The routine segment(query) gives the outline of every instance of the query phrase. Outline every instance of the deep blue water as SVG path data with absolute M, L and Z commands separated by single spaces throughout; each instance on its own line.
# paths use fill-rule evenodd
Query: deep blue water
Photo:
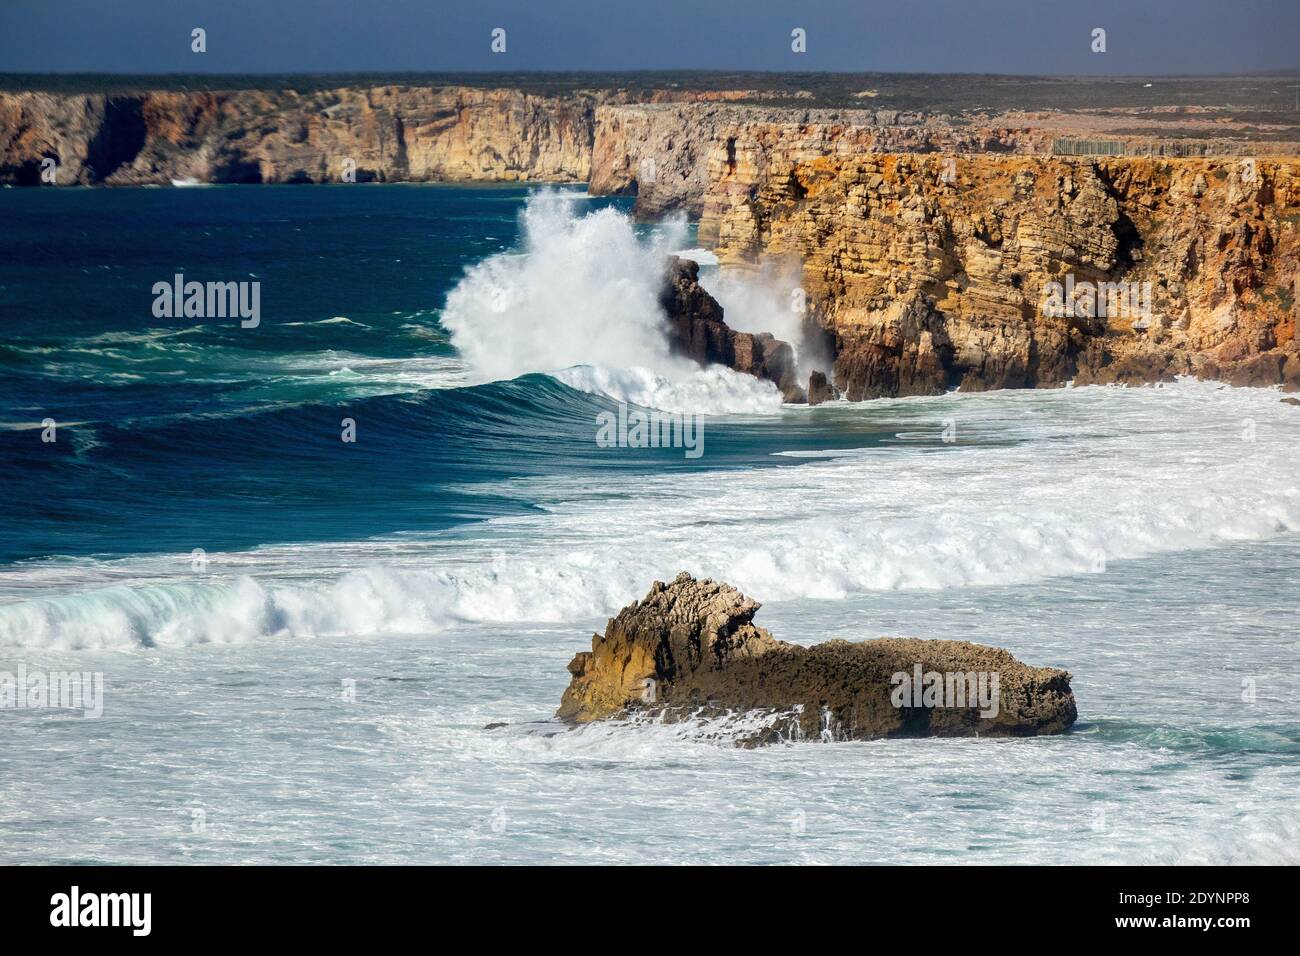
M 45 557 L 246 548 L 274 542 L 353 539 L 399 531 L 431 531 L 529 506 L 472 491 L 474 485 L 510 477 L 589 471 L 595 483 L 608 471 L 792 466 L 772 450 L 858 446 L 892 433 L 832 414 L 795 429 L 733 420 L 709 430 L 707 458 L 693 462 L 675 450 L 599 449 L 593 442 L 593 416 L 613 404 L 540 375 L 471 387 L 437 387 L 456 383 L 455 352 L 437 318 L 446 295 L 468 265 L 515 245 L 528 188 L 391 185 L 117 190 L 0 190 L 0 482 L 0 562 Z M 244 329 L 237 319 L 156 318 L 152 287 L 180 273 L 189 281 L 260 281 L 261 323 Z M 38 424 L 48 418 L 57 422 L 54 442 L 43 442 Z M 343 418 L 356 421 L 357 442 L 340 441 Z M 586 208 L 627 207 L 624 199 L 586 200 Z

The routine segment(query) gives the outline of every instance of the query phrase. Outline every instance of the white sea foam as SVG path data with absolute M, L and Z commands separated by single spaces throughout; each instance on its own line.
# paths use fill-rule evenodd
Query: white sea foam
M 783 399 L 775 385 L 721 366 L 692 370 L 690 374 L 675 379 L 664 376 L 644 367 L 615 368 L 583 365 L 555 372 L 554 377 L 575 389 L 608 397 L 616 401 L 674 412 L 708 414 L 761 414 L 779 412 Z
M 607 614 L 683 569 L 732 582 L 759 600 L 836 599 L 881 590 L 969 588 L 1102 572 L 1114 561 L 1295 533 L 1300 527 L 1300 418 L 1271 392 L 1185 383 L 1171 388 L 1010 392 L 884 403 L 835 410 L 893 422 L 892 416 L 933 414 L 933 435 L 955 419 L 958 444 L 921 449 L 909 444 L 853 450 L 791 466 L 740 471 L 602 475 L 597 494 L 586 477 L 559 476 L 462 489 L 524 498 L 541 510 L 421 539 L 272 548 L 236 555 L 213 555 L 209 579 L 195 579 L 181 560 L 143 559 L 13 567 L 0 575 L 2 646 L 119 647 L 253 640 L 259 637 L 432 632 L 470 622 L 572 621 Z M 123 578 L 133 587 L 102 587 Z M 983 443 L 962 445 L 973 434 Z
M 694 261 L 702 267 L 710 267 L 717 266 L 719 262 L 717 255 L 709 250 L 697 247 L 680 250 L 672 253 L 678 257 Z
M 350 325 L 362 328 L 369 328 L 365 324 L 343 316 L 336 316 L 331 318 L 307 321 L 285 322 L 280 324 L 286 327 L 300 327 L 320 325 Z

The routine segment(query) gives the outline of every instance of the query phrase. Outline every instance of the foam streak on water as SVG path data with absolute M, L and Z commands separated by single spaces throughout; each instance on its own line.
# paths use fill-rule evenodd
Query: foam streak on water
M 1295 533 L 1300 526 L 1300 465 L 1290 451 L 1300 437 L 1300 419 L 1272 393 L 1189 382 L 1159 390 L 1083 389 L 911 400 L 934 414 L 902 439 L 933 438 L 954 423 L 955 444 L 911 442 L 803 460 L 799 466 L 746 472 L 604 475 L 601 494 L 589 494 L 582 476 L 536 478 L 465 490 L 525 498 L 541 510 L 420 538 L 275 548 L 211 557 L 208 572 L 198 580 L 181 557 L 15 566 L 0 576 L 0 647 L 140 647 L 254 640 L 265 637 L 426 632 L 473 622 L 565 621 L 612 612 L 644 591 L 649 581 L 685 570 L 730 581 L 760 600 L 833 599 L 879 591 L 1008 585 L 1104 571 L 1110 562 Z M 887 415 L 891 402 L 825 414 Z M 96 587 L 109 579 L 130 582 L 130 587 Z

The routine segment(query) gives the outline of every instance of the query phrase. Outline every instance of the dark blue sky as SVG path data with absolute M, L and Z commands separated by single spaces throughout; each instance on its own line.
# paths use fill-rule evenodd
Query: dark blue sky
M 247 72 L 678 69 L 1141 74 L 1252 72 L 1300 69 L 1300 0 L 803 0 L 288 0 L 0 0 L 0 72 Z M 207 30 L 208 53 L 190 52 L 190 30 L 197 26 Z M 790 52 L 790 30 L 796 26 L 807 30 L 807 54 Z M 507 29 L 507 52 L 489 51 L 492 28 Z M 1091 53 L 1091 30 L 1107 29 L 1107 53 Z

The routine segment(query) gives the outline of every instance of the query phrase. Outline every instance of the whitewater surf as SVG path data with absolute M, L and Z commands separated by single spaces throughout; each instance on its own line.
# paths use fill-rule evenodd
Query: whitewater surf
M 0 796 L 0 819 L 21 821 L 34 800 L 79 839 L 78 859 L 122 861 L 468 862 L 561 860 L 895 862 L 968 851 L 987 861 L 1289 861 L 1290 848 L 1274 839 L 1296 787 L 1294 608 L 1300 515 L 1300 417 L 1272 391 L 1190 381 L 1138 389 L 1088 387 L 785 407 L 769 382 L 680 360 L 667 345 L 657 300 L 665 257 L 696 245 L 687 225 L 637 226 L 622 200 L 578 200 L 550 191 L 383 186 L 315 195 L 269 186 L 175 191 L 213 222 L 210 252 L 263 283 L 260 326 L 137 317 L 129 292 L 171 277 L 195 249 L 150 247 L 148 237 L 194 214 L 135 193 L 96 194 L 139 218 L 141 254 L 64 283 L 67 308 L 20 315 L 0 351 L 5 538 L 0 544 L 0 669 L 104 674 L 103 715 L 92 720 L 13 710 L 0 772 L 34 765 L 54 746 L 82 756 Z M 729 582 L 763 603 L 764 622 L 788 641 L 907 636 L 975 641 L 1070 667 L 1081 713 L 1071 734 L 990 751 L 979 741 L 903 741 L 742 751 L 730 745 L 753 720 L 586 728 L 561 734 L 551 721 L 573 651 L 621 607 L 683 570 Z M 727 274 L 704 255 L 704 280 L 735 328 L 795 335 L 786 274 Z M 598 439 L 623 406 L 702 418 L 703 454 Z M 88 260 L 101 253 L 91 208 L 52 217 L 34 192 L 15 224 Z M 3 845 L 5 858 L 64 860 L 63 844 L 17 827 Z M 38 264 L 14 251 L 16 302 L 41 282 Z M 57 442 L 40 443 L 45 418 L 59 422 Z M 1153 786 L 1166 796 L 1157 813 L 1141 796 Z M 314 252 L 294 257 L 303 230 Z

